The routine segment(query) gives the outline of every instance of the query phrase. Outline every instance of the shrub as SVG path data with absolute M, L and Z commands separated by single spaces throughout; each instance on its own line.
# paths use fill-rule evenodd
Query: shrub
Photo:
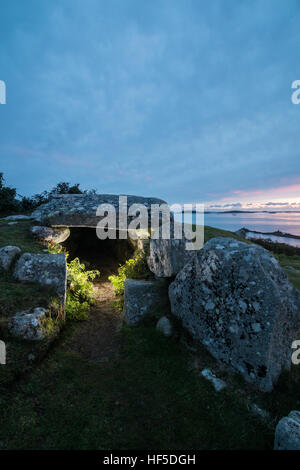
M 49 191 L 44 191 L 40 194 L 36 194 L 30 197 L 18 195 L 15 188 L 11 188 L 3 185 L 5 181 L 2 172 L 0 172 L 0 215 L 6 215 L 12 212 L 26 212 L 34 210 L 40 205 L 49 202 L 53 196 L 65 194 L 96 194 L 96 189 L 88 190 L 81 190 L 78 183 L 72 185 L 68 182 L 61 182 L 59 183 Z
M 80 263 L 79 258 L 75 258 L 69 263 L 67 263 L 68 275 L 68 279 L 69 289 L 71 293 L 75 299 L 81 302 L 93 303 L 93 285 L 90 281 L 94 280 L 96 276 L 100 275 L 100 272 L 97 270 L 86 270 L 84 264 Z
M 68 292 L 67 291 L 66 302 L 66 317 L 71 320 L 81 321 L 83 320 L 87 320 L 88 318 L 90 306 L 91 305 L 87 302 L 81 302 L 76 299 Z
M 145 278 L 149 277 L 150 273 L 146 262 L 146 258 L 145 253 L 141 250 L 137 250 L 134 257 L 128 260 L 122 265 L 118 269 L 118 275 L 112 275 L 108 278 L 113 285 L 114 289 L 114 293 L 117 295 L 124 295 L 124 284 L 126 279 L 129 278 L 137 279 L 138 278 Z

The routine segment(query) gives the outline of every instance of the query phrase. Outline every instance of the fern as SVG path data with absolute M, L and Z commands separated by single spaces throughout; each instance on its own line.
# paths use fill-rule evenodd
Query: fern
M 79 258 L 76 258 L 67 263 L 67 284 L 66 307 L 66 318 L 73 320 L 87 320 L 90 306 L 94 301 L 93 292 L 93 286 L 92 281 L 101 273 L 97 270 L 86 270 L 85 265 L 80 262 Z M 61 245 L 56 245 L 52 243 L 48 243 L 48 251 L 53 254 L 64 253 L 68 260 L 69 254 Z
M 141 250 L 137 250 L 135 257 L 128 260 L 122 265 L 118 269 L 118 275 L 112 275 L 108 278 L 113 285 L 115 295 L 124 295 L 124 284 L 126 279 L 131 278 L 143 278 L 149 276 L 149 271 L 147 266 L 146 261 L 145 253 Z

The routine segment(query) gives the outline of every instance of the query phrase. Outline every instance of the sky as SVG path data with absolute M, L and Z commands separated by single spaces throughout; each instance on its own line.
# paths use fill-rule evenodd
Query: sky
M 61 181 L 80 184 L 83 189 L 96 189 L 98 193 L 129 194 L 160 197 L 170 203 L 203 203 L 211 210 L 236 209 L 300 210 L 300 106 L 292 104 L 292 82 L 300 78 L 299 46 L 300 42 L 300 2 L 296 0 L 241 0 L 236 2 L 225 0 L 75 0 L 13 0 L 6 2 L 2 1 L 0 7 L 0 79 L 6 83 L 6 104 L 0 104 L 0 171 L 4 173 L 7 184 L 17 188 L 17 193 L 28 196 L 50 189 Z

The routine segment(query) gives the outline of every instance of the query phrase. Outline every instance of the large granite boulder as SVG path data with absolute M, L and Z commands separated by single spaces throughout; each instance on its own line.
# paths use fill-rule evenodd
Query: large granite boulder
M 37 307 L 32 310 L 26 310 L 15 314 L 9 323 L 8 327 L 10 333 L 14 336 L 19 337 L 26 340 L 40 341 L 54 334 L 55 329 L 51 323 L 51 329 L 46 321 L 49 314 L 47 310 L 41 307 Z
M 65 227 L 85 227 L 96 228 L 99 221 L 100 221 L 107 215 L 97 215 L 96 213 L 99 206 L 103 204 L 111 204 L 115 209 L 118 224 L 119 206 L 120 198 L 125 196 L 102 194 L 88 193 L 86 194 L 73 194 L 61 195 L 54 197 L 47 203 L 40 206 L 32 213 L 32 217 L 39 222 L 46 225 L 50 225 L 54 227 L 64 226 Z M 162 199 L 142 197 L 128 195 L 126 200 L 126 204 L 121 201 L 121 206 L 122 210 L 127 211 L 134 204 L 142 204 L 146 209 L 148 213 L 148 218 L 150 222 L 151 204 L 167 204 Z M 127 225 L 136 218 L 136 214 L 127 216 Z
M 276 427 L 275 434 L 274 446 L 274 450 L 300 450 L 300 411 L 293 411 L 289 413 L 288 417 L 285 417 L 280 420 Z
M 39 283 L 40 285 L 53 288 L 63 301 L 65 302 L 67 273 L 66 262 L 66 258 L 64 254 L 44 254 L 24 253 L 17 262 L 14 269 L 14 277 L 20 281 L 26 281 Z
M 184 233 L 182 229 L 184 227 L 180 224 L 175 222 L 171 222 L 170 227 L 170 239 L 165 239 L 161 236 L 162 230 L 164 230 L 165 225 L 156 229 L 152 235 L 150 242 L 150 250 L 147 262 L 149 269 L 158 277 L 174 277 L 184 266 L 184 265 L 191 261 L 196 252 L 195 250 L 187 250 L 187 244 L 192 238 L 192 233 L 186 227 Z M 178 228 L 183 237 L 179 239 L 176 234 Z
M 187 329 L 194 338 L 201 341 L 215 358 L 228 364 L 250 382 L 262 391 L 271 391 L 283 368 L 290 369 L 292 351 L 291 346 L 300 327 L 300 292 L 290 284 L 287 276 L 271 253 L 259 246 L 242 242 L 229 238 L 215 238 L 207 242 L 190 263 L 181 270 L 169 288 L 169 294 L 172 313 L 182 321 L 183 327 Z
M 33 234 L 35 238 L 43 242 L 53 243 L 56 244 L 63 243 L 70 235 L 70 229 L 66 227 L 59 227 L 54 229 L 54 228 L 43 226 L 34 226 L 30 228 L 31 233 Z
M 17 255 L 21 253 L 21 249 L 19 248 L 20 247 L 7 245 L 7 246 L 1 248 L 0 251 L 0 268 L 5 269 L 3 270 L 8 271 Z
M 145 319 L 155 315 L 161 309 L 165 308 L 167 301 L 167 286 L 163 280 L 150 280 L 152 281 L 144 280 L 128 279 L 125 281 L 123 317 L 124 321 L 130 326 L 136 326 L 142 323 Z

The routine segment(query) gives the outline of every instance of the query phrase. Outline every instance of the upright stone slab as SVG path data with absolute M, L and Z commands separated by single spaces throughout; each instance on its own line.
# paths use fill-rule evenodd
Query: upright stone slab
M 43 286 L 53 287 L 64 303 L 65 302 L 67 275 L 66 262 L 66 258 L 64 254 L 44 254 L 24 253 L 17 262 L 14 271 L 14 276 L 17 280 L 21 281 L 36 282 Z
M 181 224 L 171 221 L 170 228 L 170 238 L 163 239 L 159 232 L 164 230 L 165 225 L 163 225 L 154 232 L 150 240 L 150 251 L 149 256 L 147 259 L 147 263 L 150 270 L 158 277 L 173 277 L 191 260 L 195 254 L 195 250 L 188 250 L 187 245 L 192 237 L 191 231 L 187 229 L 183 234 L 181 229 L 182 238 L 176 238 L 176 230 L 182 228 Z
M 182 321 L 183 327 L 187 329 L 194 338 L 201 341 L 215 358 L 228 364 L 250 382 L 263 391 L 271 391 L 282 369 L 289 369 L 291 365 L 292 344 L 300 327 L 300 292 L 289 281 L 287 276 L 271 253 L 259 246 L 242 242 L 229 238 L 214 238 L 205 244 L 192 261 L 181 270 L 169 288 L 169 294 L 172 313 Z

